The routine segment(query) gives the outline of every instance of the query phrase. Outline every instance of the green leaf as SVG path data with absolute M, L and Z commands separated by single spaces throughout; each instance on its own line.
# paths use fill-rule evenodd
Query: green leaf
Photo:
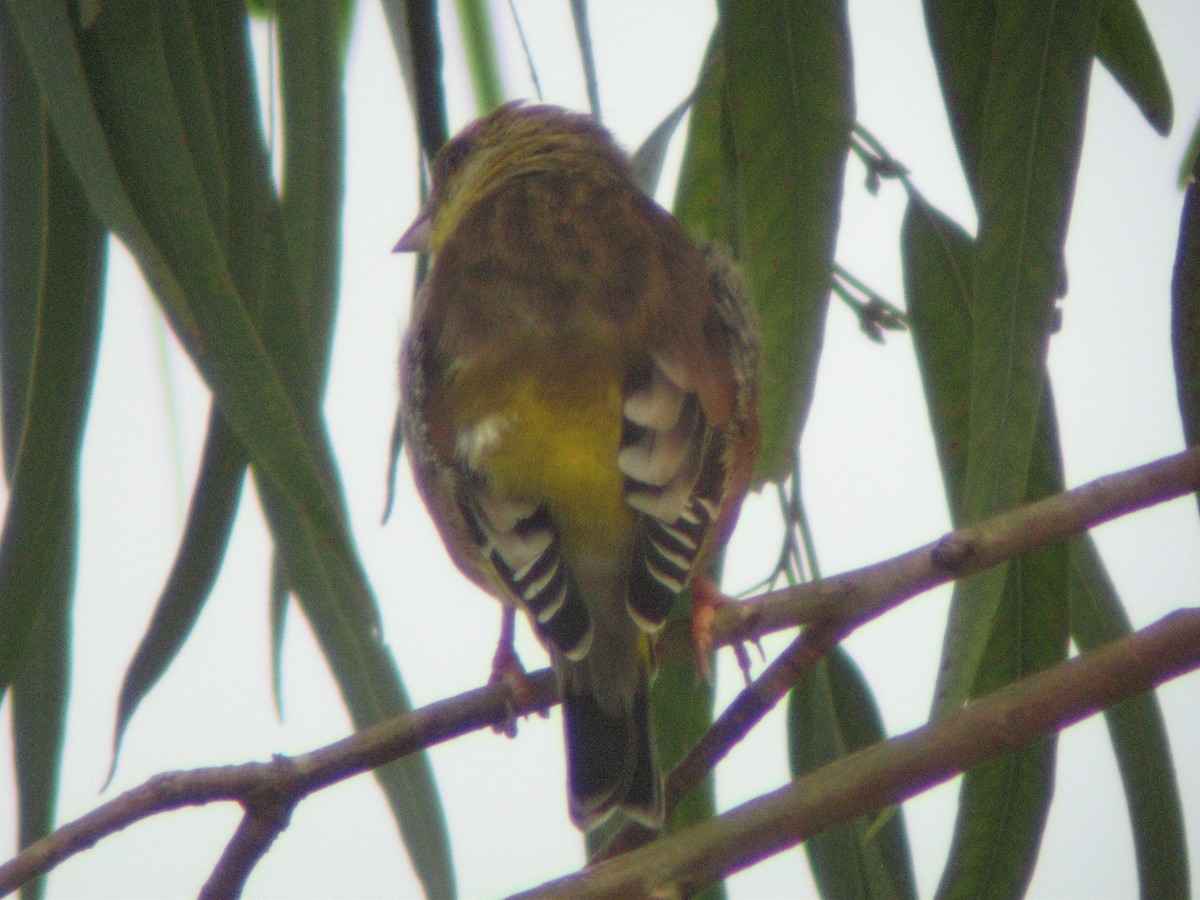
M 735 177 L 728 125 L 724 112 L 726 81 L 722 44 L 718 32 L 710 45 L 710 56 L 693 94 L 692 110 L 674 205 L 674 213 L 687 230 L 697 239 L 733 249 L 735 245 Z
M 381 0 L 402 74 L 416 118 L 420 145 L 426 159 L 430 162 L 447 137 L 444 84 L 441 77 L 443 56 L 437 17 L 437 3 L 409 0 Z
M 341 258 L 341 233 L 345 183 L 345 105 L 341 56 L 343 33 L 353 4 L 321 0 L 285 4 L 279 15 L 280 60 L 284 134 L 282 213 L 295 289 L 304 323 L 316 353 L 317 389 L 322 396 L 332 345 L 332 327 L 336 312 Z
M 24 335 L 4 334 L 5 347 L 11 338 L 18 357 L 28 361 L 29 371 L 19 380 L 29 387 L 19 409 L 5 412 L 6 423 L 20 423 L 18 455 L 5 461 L 11 468 L 9 501 L 0 538 L 0 693 L 11 683 L 22 655 L 33 651 L 24 645 L 41 612 L 43 602 L 66 602 L 46 599 L 42 592 L 63 581 L 57 570 L 66 564 L 73 573 L 79 456 L 94 374 L 100 323 L 100 298 L 105 256 L 105 232 L 90 212 L 54 140 L 47 136 L 46 168 L 41 178 L 46 186 L 45 244 L 39 249 L 31 239 L 22 248 L 41 263 L 33 333 Z M 29 300 L 17 298 L 21 322 L 6 320 L 5 325 L 28 324 Z
M 676 129 L 693 102 L 690 94 L 666 115 L 632 155 L 631 164 L 635 179 L 640 187 L 647 195 L 654 196 L 661 174 L 665 156 Z
M 965 773 L 963 781 L 953 843 L 938 894 L 943 897 L 1022 896 L 1032 877 L 1053 795 L 1057 739 L 1056 735 Z M 1010 564 L 991 634 L 970 696 L 980 697 L 1014 681 L 1065 661 L 1068 648 L 1069 611 L 1067 546 L 1062 541 L 1021 555 Z M 1031 501 L 1063 490 L 1061 459 L 1051 396 L 1047 385 L 1026 498 Z
M 1182 159 L 1178 178 L 1179 188 L 1184 189 L 1198 178 L 1196 165 L 1200 165 L 1200 121 L 1198 121 L 1193 131 Z
M 360 727 L 409 709 L 396 669 L 380 640 L 377 608 L 346 526 L 340 485 L 320 406 L 326 335 L 317 334 L 293 282 L 279 201 L 275 194 L 259 124 L 243 4 L 235 1 L 162 9 L 153 0 L 115 0 L 104 5 L 91 30 L 76 37 L 66 4 L 21 2 L 11 4 L 56 127 L 96 209 L 130 247 L 253 464 L 278 546 L 286 556 L 288 575 L 333 667 L 355 724 Z M 427 760 L 422 756 L 381 773 L 398 818 L 404 822 L 417 867 L 433 891 L 453 885 L 444 843 L 431 849 L 410 838 L 412 830 L 445 835 Z
M 277 715 L 281 722 L 284 716 L 282 661 L 284 640 L 291 592 L 280 555 L 277 551 L 272 558 L 272 567 L 269 591 L 269 619 L 271 635 L 272 691 Z
M 51 579 L 43 591 L 40 613 L 27 642 L 27 652 L 22 659 L 12 685 L 12 720 L 14 767 L 18 795 L 19 847 L 26 847 L 49 834 L 54 828 L 68 711 L 71 668 L 72 603 L 78 552 L 78 502 L 73 509 L 65 509 L 58 555 Z M 45 894 L 46 877 L 42 876 L 22 886 L 21 900 L 37 900 Z
M 1169 135 L 1173 120 L 1173 104 L 1170 90 L 1161 59 L 1137 0 L 1105 0 L 1101 4 L 1096 37 L 1096 56 L 1134 102 L 1152 127 L 1163 136 Z
M 910 321 L 947 493 L 956 526 L 967 518 L 965 485 L 968 463 L 973 329 L 971 283 L 976 244 L 961 228 L 912 192 L 902 227 L 902 256 Z M 1031 877 L 1052 795 L 1056 740 L 1051 738 L 969 772 L 964 778 L 953 845 L 938 895 L 958 897 L 1020 895 Z M 970 695 L 976 697 L 1059 662 L 1067 656 L 1067 549 L 1061 542 L 1020 556 L 1007 567 L 994 622 Z M 1046 386 L 1025 497 L 1030 500 L 1062 491 L 1061 459 L 1051 397 Z
M 1142 897 L 1190 897 L 1188 852 L 1182 803 L 1170 751 L 1166 725 L 1155 693 L 1141 694 L 1104 711 L 1122 780 L 1130 816 Z M 1102 563 L 1093 539 L 1087 534 L 1071 542 L 1070 594 L 1072 606 L 1072 636 L 1081 653 L 1087 652 L 1107 642 L 1133 633 L 1132 626 Z
M 1200 444 L 1200 155 L 1192 158 L 1192 181 L 1187 187 L 1182 213 L 1171 288 L 1172 306 L 1172 346 L 1178 401 L 1186 444 L 1190 446 Z
M 926 24 L 942 94 L 949 116 L 951 130 L 971 193 L 978 206 L 984 105 L 986 97 L 993 37 L 996 21 L 996 0 L 923 0 Z
M 504 102 L 505 96 L 495 44 L 494 31 L 488 4 L 465 0 L 457 0 L 456 6 L 476 107 L 482 113 L 490 112 Z
M 24 427 L 36 337 L 36 326 L 44 260 L 44 243 L 47 209 L 46 186 L 47 148 L 45 117 L 37 86 L 25 62 L 24 53 L 7 7 L 0 6 L 0 197 L 0 411 L 3 417 L 0 426 L 6 480 L 12 477 Z
M 4 368 L 3 418 L 8 502 L 0 538 L 0 696 L 11 683 L 14 766 L 18 793 L 18 839 L 22 848 L 47 835 L 53 828 L 69 697 L 72 601 L 78 554 L 79 463 L 99 344 L 107 234 L 94 215 L 47 122 L 8 8 L 0 9 L 0 82 L 3 86 L 0 129 L 0 232 L 3 236 L 0 276 L 0 347 Z M 22 889 L 23 898 L 39 898 L 45 890 L 40 878 Z
M 329 360 L 340 257 L 344 115 L 340 54 L 346 9 L 314 2 L 308 10 L 299 5 L 280 13 L 285 121 L 285 163 L 282 229 L 294 270 L 303 330 L 313 350 L 312 368 L 299 373 L 313 379 L 298 386 L 320 407 Z M 333 672 L 357 728 L 412 710 L 389 650 L 381 641 L 377 604 L 353 547 L 333 545 L 310 518 L 297 515 L 292 503 L 256 471 L 256 484 L 271 527 L 284 577 L 275 579 L 276 597 L 284 584 L 293 590 Z M 420 752 L 376 771 L 419 877 L 430 896 L 454 896 L 455 890 L 448 832 L 427 754 Z M 275 219 L 267 196 L 258 213 L 270 228 L 257 228 L 254 216 L 242 221 L 247 230 L 232 246 L 253 248 L 258 240 L 271 240 Z M 255 156 L 238 163 L 233 184 L 247 184 L 246 194 L 269 182 L 264 157 Z M 252 109 L 234 102 L 233 147 L 250 141 L 257 130 Z M 232 99 L 249 90 L 248 47 L 228 69 L 238 74 L 229 88 Z M 252 275 L 256 254 L 248 252 L 234 268 Z M 266 281 L 267 296 L 279 294 L 285 271 Z M 320 436 L 332 477 L 332 452 L 323 431 Z M 276 352 L 285 353 L 289 345 L 283 331 Z M 226 44 L 231 44 L 236 22 L 230 21 Z M 317 101 L 302 109 L 301 98 L 311 95 Z M 311 256 L 307 265 L 296 263 L 299 255 Z M 244 28 L 236 32 L 244 42 Z M 264 247 L 257 258 L 269 255 Z
M 381 637 L 372 596 L 357 562 L 335 552 L 306 521 L 293 515 L 289 505 L 272 483 L 257 477 L 260 498 L 286 569 L 287 583 L 292 587 L 339 685 L 352 719 L 357 729 L 411 711 L 411 704 L 395 667 L 394 659 Z M 383 786 L 413 863 L 429 897 L 453 897 L 456 893 L 445 820 L 427 753 L 415 753 L 374 771 Z
M 590 112 L 598 119 L 602 118 L 598 84 L 593 47 L 590 31 L 586 0 L 570 0 L 571 13 L 581 60 L 589 104 Z
M 978 207 L 981 221 L 973 261 L 970 427 L 963 504 L 968 523 L 978 521 L 1016 504 L 1026 496 L 1045 376 L 1045 357 L 1055 298 L 1063 292 L 1062 252 L 1079 159 L 1097 15 L 1095 3 L 1031 1 L 999 6 L 989 54 L 990 63 L 980 125 Z M 939 713 L 960 707 L 971 693 L 1003 592 L 1007 566 L 1002 565 L 956 583 L 946 645 L 934 704 Z
M 1057 735 L 970 770 L 963 778 L 953 842 L 937 895 L 943 898 L 1022 897 L 1032 877 L 1053 793 Z M 972 694 L 979 697 L 1015 680 L 1064 660 L 1067 649 L 1066 571 L 1063 565 L 1064 547 L 1057 546 L 1025 554 L 1011 564 L 994 625 Z
M 854 116 L 849 35 L 845 6 L 837 0 L 784 5 L 763 0 L 729 0 L 720 4 L 720 38 L 723 59 L 724 98 L 719 108 L 723 124 L 699 121 L 715 112 L 707 84 L 693 119 L 693 136 L 720 137 L 720 178 L 729 178 L 733 200 L 731 220 L 706 233 L 688 218 L 690 182 L 681 182 L 679 206 L 685 225 L 709 240 L 731 236 L 734 255 L 742 267 L 763 324 L 764 360 L 760 400 L 763 422 L 763 440 L 756 473 L 761 480 L 785 478 L 810 405 L 831 284 L 831 268 L 839 218 L 844 168 Z M 709 182 L 713 173 L 696 173 L 694 153 L 692 175 Z M 712 75 L 723 70 L 714 64 Z
M 57 133 L 98 214 L 133 252 L 181 342 L 193 358 L 251 455 L 308 515 L 334 534 L 339 530 L 337 501 L 325 479 L 328 465 L 314 445 L 315 413 L 284 385 L 306 380 L 293 372 L 312 363 L 307 341 L 295 334 L 293 315 L 275 315 L 269 319 L 291 341 L 287 353 L 272 357 L 246 303 L 240 297 L 223 256 L 220 223 L 209 219 L 214 188 L 203 161 L 194 169 L 191 154 L 203 152 L 205 145 L 196 135 L 196 118 L 180 118 L 174 86 L 181 82 L 175 53 L 169 70 L 158 7 L 147 0 L 116 0 L 105 5 L 94 26 L 77 44 L 66 3 L 17 1 L 10 4 Z M 173 49 L 184 45 L 181 37 L 171 37 Z
M 966 469 L 970 405 L 971 283 L 974 241 L 961 226 L 927 203 L 917 192 L 911 190 L 901 230 L 901 251 L 905 293 L 910 325 L 947 498 L 954 522 L 965 520 L 963 493 Z
M 793 778 L 800 779 L 804 774 L 887 737 L 875 699 L 861 672 L 846 651 L 839 647 L 820 661 L 790 693 L 788 708 L 789 757 Z M 809 840 L 804 846 L 822 898 L 862 898 L 917 897 L 917 891 L 902 810 L 898 806 L 881 813 L 887 818 L 877 827 L 868 816 L 838 826 Z
M 120 693 L 114 731 L 111 777 L 116 768 L 123 735 L 137 707 L 170 665 L 190 634 L 216 581 L 230 540 L 246 474 L 246 463 L 242 446 L 219 412 L 214 409 L 210 414 L 205 446 L 199 474 L 190 504 L 181 544 L 147 629 L 125 674 Z

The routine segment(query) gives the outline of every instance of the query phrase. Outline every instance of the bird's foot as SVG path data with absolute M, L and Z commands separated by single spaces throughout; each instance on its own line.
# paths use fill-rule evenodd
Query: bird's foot
M 712 681 L 711 657 L 714 643 L 714 629 L 717 613 L 721 607 L 737 604 L 738 601 L 723 594 L 712 579 L 705 575 L 699 575 L 693 579 L 691 586 L 692 619 L 691 628 L 696 668 L 708 683 Z M 747 685 L 752 681 L 750 656 L 743 641 L 730 644 Z M 763 656 L 761 644 L 756 638 L 755 644 Z

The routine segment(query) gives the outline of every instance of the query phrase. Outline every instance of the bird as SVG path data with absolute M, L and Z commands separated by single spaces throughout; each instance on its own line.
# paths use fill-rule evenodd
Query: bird
M 662 828 L 665 810 L 649 702 L 655 640 L 678 594 L 699 579 L 732 530 L 750 482 L 758 444 L 758 323 L 735 266 L 725 252 L 695 243 L 675 218 L 637 187 L 629 158 L 595 117 L 516 100 L 473 122 L 442 147 L 432 163 L 429 196 L 395 250 L 432 254 L 427 276 L 416 294 L 400 356 L 401 426 L 415 482 L 453 561 L 467 577 L 506 605 L 509 648 L 513 610 L 525 613 L 549 654 L 562 696 L 570 818 L 586 832 L 618 810 L 650 828 Z

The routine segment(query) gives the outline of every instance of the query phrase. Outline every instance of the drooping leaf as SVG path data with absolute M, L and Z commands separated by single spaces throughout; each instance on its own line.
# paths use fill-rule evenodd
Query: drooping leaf
M 970 318 L 974 241 L 962 227 L 923 200 L 917 193 L 911 191 L 901 230 L 901 247 L 906 305 L 945 490 L 953 518 L 957 521 L 965 518 L 963 486 L 965 480 L 970 407 Z
M 818 663 L 790 693 L 788 708 L 789 759 L 793 778 L 801 779 L 804 774 L 887 737 L 875 699 L 863 675 L 846 651 L 839 646 Z M 838 826 L 807 841 L 804 847 L 822 898 L 905 898 L 918 896 L 902 810 L 898 807 L 880 813 L 886 818 L 880 823 L 868 816 Z
M 997 0 L 924 0 L 924 13 L 933 56 L 954 139 L 970 191 L 978 207 L 984 106 L 992 54 L 992 40 L 996 24 Z
M 305 386 L 319 406 L 328 369 L 339 268 L 344 156 L 343 36 L 350 5 L 315 1 L 280 11 L 281 56 L 285 119 L 285 160 L 282 225 L 303 317 L 303 328 L 314 350 L 312 383 Z M 377 605 L 356 554 L 337 553 L 268 481 L 255 477 L 262 504 L 272 528 L 278 557 L 273 570 L 273 610 L 287 584 L 312 626 L 357 728 L 409 711 L 412 707 L 388 649 L 381 639 Z M 456 890 L 447 827 L 427 754 L 418 752 L 376 771 L 416 871 L 429 895 L 454 897 Z M 269 182 L 264 158 L 258 155 L 234 172 L 251 189 Z M 250 140 L 256 126 L 247 106 L 233 123 L 235 143 Z M 249 87 L 248 48 L 244 48 L 234 70 L 241 75 L 230 91 L 233 98 Z M 273 655 L 278 659 L 280 629 L 274 629 Z M 236 245 L 254 246 L 255 240 L 247 233 Z M 273 613 L 272 622 L 281 629 L 283 618 Z M 241 263 L 249 268 L 255 256 L 249 255 Z M 310 257 L 305 265 L 296 260 L 301 254 Z M 266 289 L 278 293 L 279 286 L 268 283 Z
M 631 164 L 637 184 L 648 195 L 653 196 L 658 184 L 667 150 L 679 124 L 691 105 L 692 97 L 689 95 L 667 114 L 631 156 Z
M 443 59 L 442 46 L 438 29 L 437 4 L 431 0 L 383 0 L 383 8 L 417 123 L 419 142 L 426 159 L 430 161 L 447 138 L 448 129 L 446 116 L 444 86 L 441 75 Z
M 317 354 L 317 382 L 322 392 L 330 358 L 332 324 L 336 314 L 341 255 L 341 231 L 345 184 L 344 39 L 353 2 L 293 2 L 281 7 L 278 23 L 280 51 L 280 87 L 283 117 L 283 180 L 281 194 L 283 221 L 295 287 L 305 325 Z
M 482 113 L 489 112 L 505 101 L 505 96 L 496 51 L 493 26 L 488 4 L 459 0 L 456 5 L 476 107 Z
M 50 581 L 43 589 L 39 614 L 27 641 L 27 652 L 22 659 L 12 683 L 12 721 L 14 770 L 19 798 L 18 811 L 18 844 L 23 848 L 48 835 L 54 828 L 64 749 L 70 689 L 73 594 L 78 554 L 78 503 L 75 508 L 62 511 L 70 518 L 63 524 L 58 558 Z M 21 900 L 39 900 L 45 893 L 46 878 L 41 877 L 21 886 Z
M 114 732 L 111 773 L 115 772 L 123 736 L 137 707 L 165 672 L 190 634 L 217 579 L 231 536 L 246 473 L 246 461 L 241 445 L 219 412 L 215 409 L 210 412 L 206 441 L 199 474 L 189 507 L 182 540 L 149 625 L 125 674 L 120 692 Z
M 1045 376 L 1045 357 L 1055 298 L 1063 293 L 1062 251 L 1078 165 L 1097 17 L 1095 0 L 1057 3 L 1030 2 L 998 5 L 987 55 L 989 62 L 984 94 L 967 105 L 979 112 L 976 198 L 980 221 L 971 279 L 972 322 L 970 423 L 963 497 L 964 520 L 972 523 L 1014 505 L 1027 494 Z M 1007 566 L 1000 565 L 956 584 L 935 703 L 939 713 L 961 706 L 972 690 L 1004 589 Z M 944 93 L 955 88 L 945 80 L 948 67 L 940 66 Z M 978 80 L 957 88 L 978 91 Z
M 48 124 L 9 9 L 0 9 L 0 215 L 0 357 L 3 361 L 4 474 L 10 490 L 0 540 L 0 697 L 11 683 L 13 751 L 18 797 L 18 842 L 26 847 L 53 829 L 69 696 L 72 604 L 78 554 L 80 457 L 99 344 L 107 234 L 94 215 Z M 30 900 L 42 897 L 46 883 L 40 878 L 23 887 L 22 896 Z
M 1135 103 L 1151 126 L 1162 136 L 1169 134 L 1173 121 L 1173 104 L 1170 89 L 1160 56 L 1137 0 L 1106 0 L 1101 4 L 1096 38 L 1096 56 Z
M 599 90 L 599 83 L 597 75 L 586 0 L 570 0 L 570 8 L 585 81 L 591 114 L 598 119 L 602 118 Z
M 320 407 L 323 347 L 300 306 L 258 117 L 244 8 L 237 0 L 163 8 L 151 0 L 116 0 L 105 3 L 89 31 L 76 35 L 67 3 L 11 3 L 53 122 L 96 210 L 133 251 L 182 343 L 193 358 L 251 459 L 277 544 L 285 555 L 289 578 L 333 668 L 353 719 L 359 727 L 409 709 L 395 666 L 380 638 L 376 605 L 347 529 L 335 464 Z M 379 773 L 397 817 L 427 835 L 445 831 L 427 760 L 420 755 Z M 431 892 L 453 893 L 453 878 L 443 843 L 412 841 L 413 858 Z M 180 106 L 200 102 L 204 109 L 180 113 Z M 219 34 L 216 53 L 203 35 Z
M 26 385 L 26 397 L 9 397 L 15 408 L 4 410 L 5 423 L 19 426 L 16 456 L 6 456 L 10 490 L 0 541 L 0 693 L 9 686 L 26 654 L 36 651 L 25 642 L 42 612 L 42 603 L 66 604 L 67 598 L 42 594 L 56 587 L 69 593 L 74 571 L 79 457 L 94 374 L 99 330 L 106 233 L 91 213 L 54 138 L 44 131 L 45 151 L 33 157 L 44 161 L 45 169 L 38 177 L 45 187 L 32 193 L 45 198 L 44 235 L 25 235 L 21 253 L 33 252 L 41 270 L 35 279 L 14 269 L 12 274 L 23 281 L 4 286 L 38 291 L 33 297 L 5 297 L 4 307 L 13 306 L 13 316 L 5 315 L 3 344 L 13 348 L 15 363 L 29 366 L 16 380 Z M 6 171 L 4 192 L 17 188 L 8 184 Z
M 1188 851 L 1182 802 L 1172 760 L 1165 721 L 1155 693 L 1147 693 L 1132 698 L 1104 711 L 1130 813 L 1141 897 L 1185 897 L 1190 895 Z M 1133 632 L 1132 625 L 1101 560 L 1093 539 L 1087 534 L 1071 542 L 1070 596 L 1072 605 L 1072 638 L 1082 653 Z
M 735 183 L 732 151 L 724 109 L 726 92 L 726 78 L 722 45 L 719 32 L 713 38 L 708 65 L 703 68 L 699 82 L 693 94 L 692 110 L 674 206 L 675 215 L 695 238 L 729 248 L 735 248 Z
M 1032 877 L 1053 795 L 1057 734 L 968 772 L 963 779 L 954 838 L 939 890 L 941 897 L 1022 896 Z M 1064 541 L 1020 555 L 1009 566 L 990 639 L 978 669 L 971 697 L 979 697 L 1021 678 L 1062 662 L 1066 658 L 1069 620 L 1067 549 Z M 1027 494 L 1029 501 L 1063 490 L 1060 453 L 1052 401 L 1047 387 Z
M 763 323 L 764 357 L 761 397 L 763 440 L 756 473 L 761 480 L 786 478 L 811 399 L 831 284 L 831 268 L 839 218 L 843 174 L 854 115 L 848 24 L 844 4 L 834 1 L 789 5 L 747 0 L 720 3 L 721 61 L 710 68 L 695 111 L 677 207 L 683 223 L 705 240 L 730 240 Z M 719 192 L 733 199 L 729 209 L 698 209 L 688 193 L 710 187 L 715 179 L 728 179 Z M 713 81 L 723 73 L 723 99 L 715 103 Z M 709 212 L 733 215 L 727 222 L 707 222 Z M 718 164 L 717 171 L 700 169 L 702 158 Z M 692 149 L 692 141 L 704 138 L 710 146 Z M 719 125 L 707 119 L 716 113 L 722 118 Z
M 0 423 L 5 478 L 11 480 L 25 423 L 43 267 L 47 204 L 46 193 L 47 124 L 36 84 L 25 62 L 24 53 L 8 9 L 0 7 L 0 128 L 0 413 L 4 417 Z
M 67 3 L 20 0 L 10 5 L 58 136 L 97 213 L 133 252 L 181 341 L 196 363 L 252 457 L 312 520 L 331 533 L 339 532 L 337 501 L 326 479 L 327 464 L 314 456 L 316 434 L 314 415 L 286 385 L 304 379 L 294 372 L 312 363 L 306 340 L 293 340 L 290 352 L 273 359 L 224 262 L 219 224 L 210 218 L 214 197 L 213 168 L 202 161 L 194 169 L 191 153 L 205 151 L 206 143 L 195 133 L 200 124 L 196 117 L 180 118 L 175 91 L 181 61 L 174 56 L 168 68 L 159 8 L 148 0 L 119 0 L 105 4 L 92 29 L 77 40 Z M 268 316 L 275 328 L 293 329 L 295 316 Z M 173 49 L 184 42 L 175 36 Z
M 1006 756 L 970 770 L 963 778 L 958 811 L 948 862 L 938 889 L 939 898 L 1023 897 L 1034 871 L 1054 789 L 1056 734 Z M 1012 681 L 1062 661 L 1066 657 L 1068 619 L 1065 594 L 1064 548 L 1060 546 L 1031 551 L 1013 562 L 1009 569 L 990 640 L 981 663 L 973 696 L 982 696 Z
M 1 433 L 5 480 L 11 477 L 18 451 L 28 395 L 43 265 L 46 216 L 47 125 L 38 87 L 26 63 L 24 51 L 9 10 L 0 7 L 0 109 L 4 126 L 0 131 L 0 224 L 0 285 L 3 289 L 0 306 L 0 385 L 4 418 Z
M 1171 289 L 1172 303 L 1172 345 L 1178 400 L 1185 440 L 1188 445 L 1200 444 L 1200 155 L 1192 159 L 1191 182 L 1187 187 L 1181 218 Z
M 965 521 L 973 327 L 971 281 L 976 245 L 961 227 L 930 206 L 912 190 L 902 229 L 902 254 L 909 316 L 947 494 L 956 526 Z M 1056 738 L 1050 738 L 968 772 L 964 778 L 950 858 L 939 889 L 940 897 L 1020 896 L 1032 875 L 1053 791 Z M 1060 543 L 1019 556 L 1007 567 L 993 627 L 970 694 L 977 697 L 1066 658 L 1068 622 L 1066 546 Z M 1062 491 L 1062 473 L 1053 408 L 1048 388 L 1039 415 L 1038 431 L 1025 497 L 1030 500 Z

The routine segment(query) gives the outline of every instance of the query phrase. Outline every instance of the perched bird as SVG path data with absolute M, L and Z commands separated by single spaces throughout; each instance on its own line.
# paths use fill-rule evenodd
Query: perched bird
M 747 488 L 758 442 L 756 320 L 726 263 L 694 244 L 673 217 L 636 187 L 627 158 L 596 120 L 555 107 L 510 103 L 468 126 L 436 155 L 429 200 L 395 249 L 432 252 L 432 266 L 417 296 L 401 357 L 402 426 L 418 486 L 454 562 L 469 578 L 510 606 L 526 612 L 551 657 L 563 694 L 571 817 L 581 829 L 593 828 L 615 808 L 654 828 L 664 821 L 663 791 L 650 722 L 649 694 L 654 638 L 678 594 L 727 539 Z

